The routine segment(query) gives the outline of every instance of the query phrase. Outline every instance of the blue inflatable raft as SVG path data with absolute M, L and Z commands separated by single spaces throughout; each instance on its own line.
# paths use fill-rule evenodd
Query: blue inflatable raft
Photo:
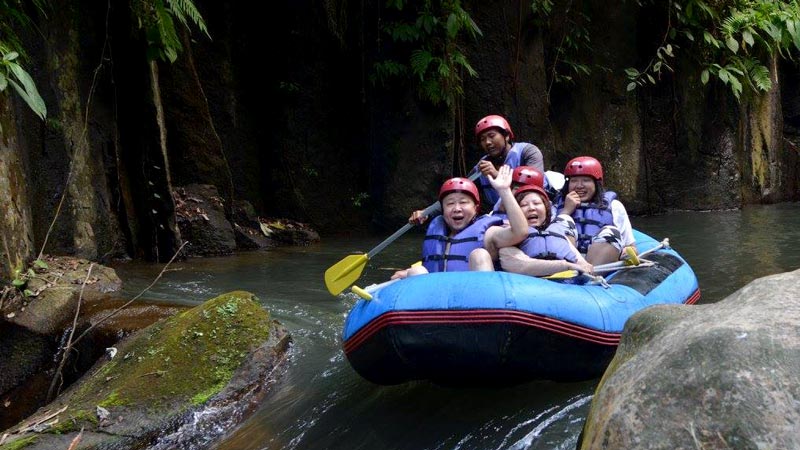
M 349 312 L 343 331 L 343 349 L 352 367 L 367 380 L 386 385 L 421 379 L 449 385 L 486 385 L 511 384 L 540 379 L 571 381 L 600 377 L 615 353 L 624 324 L 631 315 L 651 305 L 664 304 L 692 304 L 699 300 L 700 292 L 695 274 L 683 258 L 672 249 L 664 248 L 651 253 L 645 258 L 653 263 L 605 275 L 606 284 L 571 284 L 504 272 L 466 272 L 436 273 L 408 278 L 387 285 L 372 293 L 373 300 L 359 300 Z M 655 248 L 660 242 L 636 230 L 635 236 L 639 253 Z

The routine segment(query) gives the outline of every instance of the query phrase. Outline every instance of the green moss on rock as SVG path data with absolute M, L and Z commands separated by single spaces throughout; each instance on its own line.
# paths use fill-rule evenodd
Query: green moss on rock
M 17 450 L 22 449 L 26 447 L 35 443 L 38 437 L 35 436 L 30 436 L 11 442 L 11 443 L 0 446 L 0 450 Z
M 98 405 L 108 409 L 113 416 L 116 408 L 145 408 L 155 413 L 167 411 L 180 413 L 192 406 L 202 404 L 224 388 L 250 351 L 267 340 L 270 332 L 270 315 L 258 304 L 254 295 L 243 291 L 236 291 L 219 296 L 196 307 L 146 328 L 119 346 L 117 356 L 96 372 L 65 400 L 69 407 L 66 417 L 62 416 L 60 432 L 79 429 L 83 425 L 90 427 L 96 425 L 86 415 L 86 411 L 95 411 Z

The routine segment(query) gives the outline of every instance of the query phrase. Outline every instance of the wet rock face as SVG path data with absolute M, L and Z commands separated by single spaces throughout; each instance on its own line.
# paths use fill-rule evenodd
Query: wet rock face
M 225 216 L 225 207 L 224 202 L 216 187 L 209 185 L 194 184 L 176 189 L 175 194 L 177 222 L 183 240 L 188 242 L 184 250 L 187 256 L 207 256 L 232 254 L 236 248 L 236 240 L 232 226 Z
M 9 430 L 7 441 L 13 444 L 36 438 L 27 448 L 38 449 L 66 448 L 84 427 L 81 445 L 120 449 L 141 448 L 205 448 L 243 420 L 268 391 L 267 387 L 280 373 L 290 341 L 288 333 L 257 302 L 257 298 L 246 292 L 230 292 L 144 329 L 117 345 L 116 355 L 103 357 L 90 373 L 38 413 Z
M 800 332 L 800 270 L 757 279 L 719 303 L 708 305 L 649 308 L 633 316 L 626 325 L 621 345 L 598 388 L 585 426 L 582 448 L 800 448 L 800 436 L 795 429 L 800 417 L 797 404 L 800 399 L 800 347 L 796 338 Z

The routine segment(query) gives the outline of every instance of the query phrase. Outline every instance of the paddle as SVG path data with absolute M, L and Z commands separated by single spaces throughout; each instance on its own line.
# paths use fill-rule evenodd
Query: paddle
M 386 239 L 366 254 L 360 254 L 350 255 L 344 258 L 326 270 L 324 278 L 326 286 L 330 293 L 335 296 L 339 294 L 358 280 L 368 260 L 373 257 L 378 253 L 412 228 L 415 224 L 411 223 L 407 223 Z M 441 204 L 437 201 L 426 208 L 422 211 L 421 216 L 429 217 L 436 213 L 441 213 Z M 476 180 L 482 173 L 477 172 L 468 178 L 472 181 Z
M 630 257 L 630 252 L 628 252 L 629 256 L 629 260 L 618 261 L 596 266 L 594 268 L 594 273 L 605 273 L 619 270 L 646 267 L 656 264 L 651 261 L 645 260 L 642 258 L 662 248 L 670 248 L 669 238 L 665 238 L 656 246 L 641 253 L 636 255 L 635 259 Z M 556 279 L 556 280 L 573 278 L 584 274 L 577 270 L 567 270 L 559 272 L 541 278 L 550 279 Z
M 378 284 L 373 284 L 363 288 L 353 285 L 350 291 L 367 301 L 372 300 L 372 293 L 398 281 L 401 279 L 394 279 Z

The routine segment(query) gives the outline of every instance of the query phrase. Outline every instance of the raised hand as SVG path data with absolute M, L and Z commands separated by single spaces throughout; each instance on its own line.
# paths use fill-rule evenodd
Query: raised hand
M 503 189 L 510 189 L 511 184 L 512 180 L 512 169 L 507 165 L 503 165 L 498 172 L 496 176 L 488 176 L 489 180 L 493 188 L 498 192 Z

